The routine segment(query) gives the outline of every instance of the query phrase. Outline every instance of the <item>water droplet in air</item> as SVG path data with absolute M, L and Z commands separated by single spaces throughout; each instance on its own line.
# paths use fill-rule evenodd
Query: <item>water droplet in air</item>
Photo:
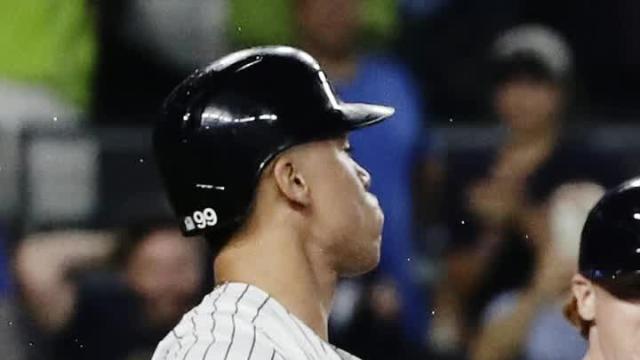
M 58 117 L 56 116 L 54 116 L 53 119 L 54 122 L 57 122 L 58 121 Z
M 31 348 L 32 347 L 34 346 L 34 343 L 31 341 L 29 341 L 28 344 Z
M 12 326 L 13 324 L 12 320 L 11 322 L 10 320 L 8 323 L 9 326 Z
M 432 310 L 431 313 L 431 315 L 435 315 L 436 311 L 434 310 Z
M 453 118 L 449 118 L 449 122 L 452 123 L 453 123 L 454 119 L 453 121 Z
M 242 27 L 240 26 L 238 26 L 237 29 L 239 32 L 242 31 Z

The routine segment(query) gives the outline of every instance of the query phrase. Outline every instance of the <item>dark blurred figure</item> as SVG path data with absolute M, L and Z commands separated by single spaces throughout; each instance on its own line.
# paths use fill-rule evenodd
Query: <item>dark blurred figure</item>
M 186 310 L 193 306 L 202 288 L 203 273 L 201 244 L 196 241 L 184 239 L 177 228 L 160 223 L 147 223 L 133 227 L 121 238 L 109 233 L 94 233 L 78 231 L 42 233 L 31 236 L 24 240 L 17 252 L 16 264 L 17 274 L 27 306 L 39 328 L 52 339 L 52 355 L 46 358 L 61 359 L 149 359 L 157 343 L 175 324 Z M 113 271 L 100 271 L 110 260 L 115 264 Z
M 372 191 L 379 197 L 381 205 L 385 212 L 382 255 L 379 272 L 395 284 L 390 291 L 396 291 L 399 303 L 398 310 L 393 313 L 393 321 L 380 322 L 381 325 L 399 322 L 398 328 L 410 342 L 418 343 L 423 340 L 424 328 L 428 316 L 422 286 L 414 268 L 420 259 L 415 249 L 416 243 L 413 215 L 411 176 L 416 164 L 426 158 L 424 145 L 427 141 L 423 128 L 425 119 L 419 99 L 419 93 L 406 69 L 393 57 L 379 53 L 368 53 L 357 47 L 361 36 L 363 14 L 367 9 L 364 1 L 352 0 L 329 0 L 325 1 L 297 0 L 295 4 L 295 13 L 299 31 L 299 45 L 319 60 L 340 95 L 345 101 L 359 101 L 393 106 L 396 110 L 393 121 L 355 133 L 350 138 L 356 159 L 369 170 L 373 178 Z M 373 335 L 366 332 L 385 331 L 380 326 L 358 333 L 364 339 L 371 339 Z M 372 359 L 385 358 L 380 352 L 372 351 Z M 344 283 L 341 287 L 356 286 L 351 283 Z M 388 341 L 380 346 L 390 346 Z M 371 316 L 381 315 L 372 311 Z M 349 349 L 349 344 L 340 344 Z
M 183 0 L 179 1 L 137 0 L 111 0 L 96 2 L 97 25 L 100 57 L 96 71 L 92 118 L 100 124 L 133 126 L 150 124 L 154 120 L 167 93 L 194 69 L 213 60 L 225 52 L 227 45 L 226 37 L 228 10 L 228 0 Z
M 559 2 L 551 0 L 527 0 L 525 9 L 527 18 L 547 24 L 554 27 L 567 36 L 575 52 L 576 64 L 576 75 L 580 84 L 579 109 L 594 118 L 606 117 L 609 121 L 613 118 L 617 121 L 636 120 L 640 114 L 640 103 L 637 96 L 640 91 L 640 45 L 636 38 L 640 30 L 640 2 L 633 0 L 612 0 L 604 2 L 596 2 L 573 0 Z
M 364 293 L 360 300 L 353 316 L 352 323 L 343 332 L 338 334 L 336 341 L 343 342 L 362 359 L 424 359 L 423 351 L 407 344 L 402 325 L 398 320 L 401 310 L 401 304 L 396 283 L 391 279 L 383 277 L 374 277 L 372 282 L 366 286 Z
M 535 307 L 528 314 L 537 315 L 537 307 L 563 290 L 553 284 L 566 288 L 567 281 L 552 282 L 548 279 L 561 279 L 572 272 L 550 263 L 549 209 L 551 196 L 560 185 L 575 182 L 585 182 L 607 185 L 617 182 L 614 164 L 591 152 L 582 144 L 563 132 L 571 90 L 572 55 L 562 38 L 550 29 L 534 25 L 522 25 L 507 32 L 497 39 L 492 49 L 491 66 L 494 85 L 492 103 L 495 114 L 506 130 L 505 137 L 496 153 L 475 153 L 451 159 L 448 167 L 445 214 L 448 220 L 451 241 L 446 268 L 437 296 L 431 342 L 436 352 L 452 357 L 463 357 L 469 344 L 468 339 L 476 337 L 486 305 L 505 291 L 526 288 L 538 283 L 535 279 L 546 278 L 540 282 L 548 297 L 528 295 L 511 298 L 512 302 L 502 308 L 519 309 L 519 300 L 528 301 Z M 527 335 L 535 336 L 535 329 L 521 325 L 521 333 L 503 333 L 503 338 L 522 336 L 517 342 L 504 342 L 509 346 L 517 346 L 511 353 L 516 358 L 542 358 L 529 352 Z M 501 355 L 503 349 L 487 349 L 490 359 L 513 358 Z M 568 341 L 562 344 L 567 351 L 581 347 Z
M 638 97 L 640 80 L 640 47 L 637 39 L 640 23 L 640 2 L 633 0 L 590 1 L 576 0 L 559 1 L 549 0 L 491 0 L 477 1 L 455 0 L 403 0 L 403 30 L 399 50 L 415 69 L 426 86 L 427 94 L 435 120 L 446 121 L 453 116 L 456 120 L 475 121 L 487 120 L 479 117 L 487 108 L 483 96 L 487 79 L 486 73 L 477 70 L 479 65 L 485 62 L 485 50 L 499 33 L 519 23 L 535 22 L 549 26 L 564 34 L 575 52 L 575 75 L 578 90 L 574 104 L 577 112 L 601 121 L 615 117 L 616 121 L 635 120 L 640 112 Z
M 402 34 L 398 43 L 398 51 L 409 63 L 416 73 L 419 80 L 424 86 L 424 94 L 428 100 L 434 120 L 446 124 L 451 117 L 458 123 L 462 121 L 477 122 L 483 120 L 479 115 L 486 113 L 486 85 L 489 80 L 486 72 L 477 70 L 486 65 L 486 50 L 499 32 L 514 25 L 520 20 L 524 0 L 492 0 L 476 1 L 454 0 L 403 0 Z
M 586 344 L 576 333 L 571 331 L 562 315 L 562 309 L 570 294 L 568 282 L 576 269 L 581 228 L 591 207 L 597 202 L 605 191 L 601 186 L 586 182 L 564 184 L 555 191 L 548 201 L 540 217 L 532 221 L 538 221 L 531 226 L 535 263 L 530 281 L 517 289 L 508 290 L 493 297 L 483 312 L 478 334 L 472 345 L 471 359 L 484 359 L 573 360 L 581 360 L 586 351 Z

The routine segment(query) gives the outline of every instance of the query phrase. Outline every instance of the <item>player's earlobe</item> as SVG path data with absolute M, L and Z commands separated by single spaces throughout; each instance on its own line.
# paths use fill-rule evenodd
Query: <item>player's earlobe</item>
M 595 318 L 595 309 L 596 305 L 595 290 L 592 283 L 582 275 L 576 273 L 572 280 L 572 291 L 577 300 L 577 304 L 578 312 L 581 318 L 586 321 L 593 321 Z
M 280 192 L 282 194 L 290 201 L 298 205 L 307 206 L 310 204 L 310 189 L 302 174 L 295 165 L 292 160 L 285 156 L 278 159 L 276 161 L 273 168 L 273 176 Z

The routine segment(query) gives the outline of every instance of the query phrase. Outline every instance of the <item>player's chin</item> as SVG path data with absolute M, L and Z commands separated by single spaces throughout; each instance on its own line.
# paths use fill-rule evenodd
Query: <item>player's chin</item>
M 381 247 L 380 246 L 381 242 L 377 241 L 375 244 L 366 260 L 368 260 L 363 262 L 361 269 L 361 274 L 369 272 L 375 269 L 378 265 L 380 261 L 381 252 L 380 251 Z
M 366 245 L 359 249 L 357 254 L 351 258 L 347 265 L 343 269 L 342 276 L 349 277 L 361 275 L 371 271 L 377 267 L 380 261 L 381 251 L 381 235 L 376 239 L 366 241 Z

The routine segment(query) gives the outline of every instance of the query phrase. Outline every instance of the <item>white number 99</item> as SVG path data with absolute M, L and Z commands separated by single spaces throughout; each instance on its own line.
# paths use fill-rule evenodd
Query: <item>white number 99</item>
M 218 220 L 216 212 L 211 208 L 207 208 L 202 211 L 195 211 L 193 214 L 193 219 L 199 229 L 203 229 L 208 226 L 212 226 L 216 225 Z

